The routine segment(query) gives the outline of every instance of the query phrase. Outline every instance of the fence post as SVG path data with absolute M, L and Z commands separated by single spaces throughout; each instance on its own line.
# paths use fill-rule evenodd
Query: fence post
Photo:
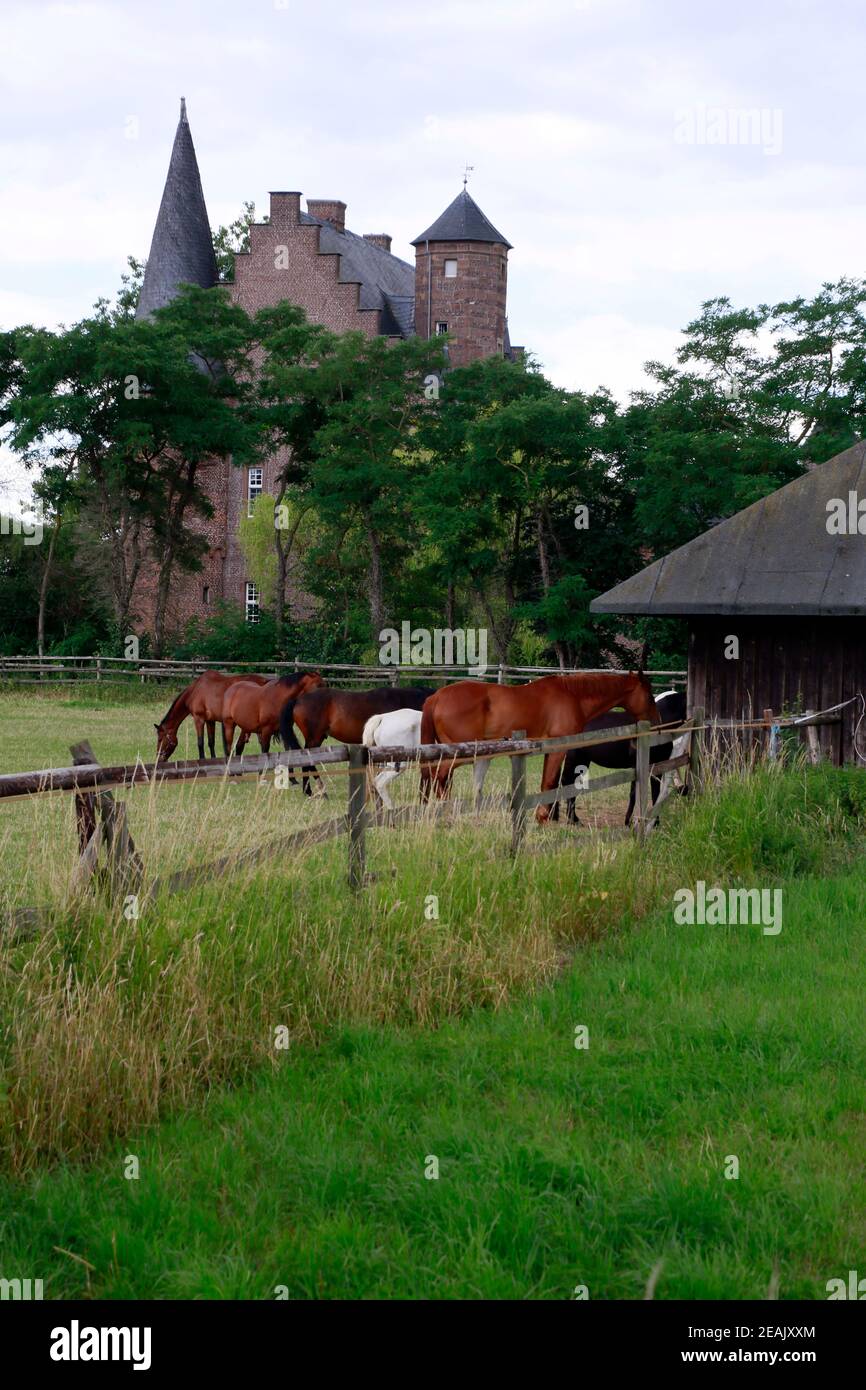
M 511 789 L 510 806 L 512 825 L 511 857 L 518 855 L 525 834 L 526 820 L 525 794 L 526 790 L 526 760 L 524 756 L 515 755 L 510 757 L 511 767 Z M 526 737 L 525 729 L 511 733 L 511 740 L 520 740 Z
M 767 756 L 770 761 L 776 761 L 779 752 L 778 741 L 778 727 L 774 722 L 773 711 L 769 708 L 765 708 L 763 712 L 763 720 L 768 727 Z
M 350 888 L 357 889 L 363 886 L 365 881 L 365 843 L 364 836 L 366 817 L 365 805 L 366 797 L 366 767 L 368 750 L 362 745 L 349 745 L 348 804 L 349 869 L 348 880 Z
M 806 729 L 810 758 L 813 765 L 818 765 L 821 761 L 821 751 L 819 737 L 817 727 L 813 724 L 808 724 Z M 807 717 L 812 717 L 817 713 L 813 710 L 808 710 L 805 712 Z
M 701 792 L 702 770 L 703 738 L 704 731 L 701 727 L 705 721 L 705 707 L 695 707 L 692 713 L 692 723 L 698 727 L 694 728 L 691 733 L 689 743 L 689 790 L 697 793 Z
M 497 684 L 501 685 L 505 683 L 504 674 L 504 666 L 501 662 L 498 667 Z
M 649 735 L 653 729 L 649 721 L 639 721 L 637 725 L 635 779 L 635 803 L 633 819 L 633 826 L 638 834 L 644 833 L 647 827 L 645 822 L 651 808 L 650 777 L 650 753 Z
M 79 861 L 84 857 L 97 828 L 96 813 L 96 797 L 94 793 L 76 793 L 74 800 L 79 852 Z M 82 765 L 94 761 L 88 742 L 72 746 L 71 751 L 74 765 Z

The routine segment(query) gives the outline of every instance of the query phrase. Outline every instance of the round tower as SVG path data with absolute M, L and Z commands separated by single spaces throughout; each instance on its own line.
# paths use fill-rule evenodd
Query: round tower
M 448 332 L 450 339 L 449 360 L 456 367 L 484 357 L 504 354 L 508 349 L 506 319 L 507 257 L 512 245 L 495 229 L 465 189 L 430 227 L 412 242 L 416 249 L 415 290 L 415 334 L 425 338 Z

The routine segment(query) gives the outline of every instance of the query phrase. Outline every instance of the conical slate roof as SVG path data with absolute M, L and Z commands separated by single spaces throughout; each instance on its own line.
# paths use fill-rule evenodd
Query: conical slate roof
M 167 176 L 144 276 L 136 317 L 147 317 L 174 298 L 181 283 L 188 283 L 208 287 L 217 283 L 218 275 L 210 227 L 192 138 L 187 118 L 185 101 L 182 97 L 180 118 L 176 133 Z
M 827 505 L 840 498 L 848 513 L 850 492 L 866 499 L 866 444 L 862 441 L 719 524 L 595 599 L 589 606 L 592 612 L 625 614 L 818 615 L 866 616 L 866 534 L 830 534 L 827 523 L 835 510 Z
M 449 206 L 431 226 L 410 244 L 416 246 L 425 242 L 473 241 L 504 244 L 510 250 L 512 246 L 501 233 L 496 230 L 464 188 Z

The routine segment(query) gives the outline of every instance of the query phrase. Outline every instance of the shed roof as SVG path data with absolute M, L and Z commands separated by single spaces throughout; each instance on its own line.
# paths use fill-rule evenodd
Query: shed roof
M 866 535 L 828 533 L 828 502 L 842 498 L 847 508 L 849 492 L 866 498 L 866 443 L 860 442 L 705 532 L 593 600 L 589 608 L 596 613 L 664 615 L 716 614 L 727 615 L 866 615 Z

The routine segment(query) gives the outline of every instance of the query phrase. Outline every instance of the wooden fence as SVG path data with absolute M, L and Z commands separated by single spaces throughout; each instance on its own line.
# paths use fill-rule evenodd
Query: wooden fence
M 113 789 L 156 783 L 218 778 L 247 779 L 283 767 L 293 772 L 310 772 L 317 766 L 348 765 L 347 814 L 254 848 L 150 881 L 143 897 L 150 900 L 160 891 L 175 891 L 273 854 L 275 850 L 296 850 L 346 833 L 348 840 L 348 883 L 355 890 L 372 880 L 366 870 L 365 835 L 370 826 L 395 828 L 428 818 L 435 820 L 487 810 L 508 810 L 511 823 L 510 854 L 516 857 L 524 842 L 528 812 L 537 807 L 586 797 L 614 786 L 636 784 L 634 832 L 644 834 L 664 809 L 664 798 L 652 806 L 650 791 L 651 748 L 688 732 L 691 744 L 688 753 L 653 765 L 653 774 L 688 768 L 688 780 L 695 789 L 700 786 L 700 758 L 703 712 L 697 709 L 689 725 L 664 733 L 647 723 L 625 724 L 603 732 L 605 741 L 637 740 L 636 768 L 616 772 L 584 784 L 580 782 L 529 795 L 526 789 L 526 758 L 599 744 L 599 732 L 548 739 L 527 739 L 518 731 L 510 739 L 407 748 L 334 745 L 316 750 L 178 763 L 101 766 L 87 741 L 73 745 L 71 766 L 0 775 L 0 802 L 52 792 L 74 794 L 79 850 L 72 881 L 76 889 L 95 881 L 113 894 L 138 893 L 146 873 L 129 830 L 125 802 L 114 800 Z M 367 806 L 367 767 L 396 762 L 433 766 L 456 765 L 508 756 L 511 764 L 511 795 L 480 797 L 471 802 L 452 800 L 371 812 Z M 11 924 L 19 936 L 35 928 L 39 910 L 23 909 Z
M 524 840 L 528 813 L 536 807 L 583 798 L 615 786 L 635 784 L 634 832 L 643 836 L 669 805 L 672 787 L 653 805 L 649 777 L 681 769 L 689 791 L 701 791 L 704 782 L 705 734 L 727 734 L 747 728 L 766 732 L 768 760 L 779 759 L 781 729 L 803 728 L 812 763 L 821 761 L 815 727 L 838 720 L 840 705 L 829 710 L 784 717 L 765 709 L 763 720 L 705 722 L 703 709 L 695 709 L 690 720 L 678 727 L 658 730 L 646 722 L 621 725 L 600 735 L 598 731 L 552 739 L 527 739 L 518 731 L 510 739 L 456 744 L 374 748 L 341 745 L 276 754 L 152 764 L 101 766 L 87 741 L 72 746 L 72 766 L 0 775 L 0 803 L 51 792 L 74 794 L 79 850 L 72 883 L 79 887 L 95 880 L 116 893 L 141 886 L 146 871 L 128 828 L 125 803 L 115 800 L 112 789 L 190 780 L 249 779 L 280 768 L 308 774 L 318 766 L 348 765 L 348 801 L 346 814 L 237 854 L 150 880 L 145 899 L 164 891 L 175 891 L 282 851 L 297 850 L 344 834 L 348 836 L 348 882 L 355 890 L 371 880 L 365 869 L 365 832 L 371 825 L 395 828 L 429 817 L 435 820 L 487 810 L 508 810 L 511 821 L 511 855 L 518 855 Z M 511 762 L 511 794 L 370 812 L 367 806 L 367 768 L 394 762 L 424 765 L 463 764 L 506 756 Z M 533 794 L 526 791 L 526 758 L 621 740 L 637 741 L 635 768 Z M 667 760 L 652 763 L 651 748 L 688 735 L 688 751 Z M 43 914 L 37 907 L 15 912 L 13 926 L 26 935 Z
M 102 686 L 133 686 L 165 683 L 188 684 L 199 674 L 221 664 L 205 660 L 186 661 L 144 659 L 137 661 L 105 656 L 0 656 L 0 683 L 19 685 L 44 684 L 62 685 L 94 682 Z M 331 685 L 395 685 L 431 680 L 446 682 L 473 678 L 506 683 L 528 680 L 551 674 L 575 674 L 580 668 L 492 664 L 481 677 L 476 667 L 464 664 L 395 666 L 308 662 L 297 658 L 283 662 L 229 662 L 232 671 L 278 676 L 288 671 L 318 670 Z M 656 690 L 668 688 L 685 689 L 687 671 L 677 669 L 648 671 Z M 612 668 L 591 668 L 598 672 Z

